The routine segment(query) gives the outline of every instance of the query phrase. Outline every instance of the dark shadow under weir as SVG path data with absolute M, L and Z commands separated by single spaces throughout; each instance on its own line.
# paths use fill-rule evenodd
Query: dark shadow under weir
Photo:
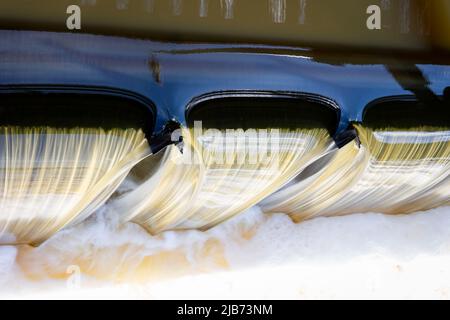
M 388 97 L 373 102 L 367 106 L 363 116 L 363 124 L 368 127 L 375 129 L 388 128 L 395 128 L 402 129 L 422 127 L 448 127 L 450 124 L 450 99 L 440 97 L 427 101 L 420 101 L 412 96 Z
M 302 128 L 306 129 L 321 128 L 326 128 L 331 136 L 335 133 L 339 120 L 340 115 L 338 107 L 332 102 L 324 100 L 319 97 L 287 96 L 265 96 L 256 94 L 253 96 L 234 96 L 234 95 L 218 97 L 213 97 L 195 102 L 188 108 L 187 117 L 188 126 L 193 127 L 195 121 L 202 121 L 202 126 L 206 128 L 228 129 L 241 128 L 245 130 L 252 128 L 280 128 L 291 129 Z
M 0 125 L 5 126 L 36 127 L 71 128 L 79 127 L 88 128 L 102 128 L 106 130 L 115 128 L 122 129 L 143 129 L 148 139 L 151 135 L 155 118 L 152 104 L 140 97 L 123 92 L 118 92 L 110 90 L 64 89 L 53 90 L 41 89 L 22 88 L 18 89 L 0 91 Z

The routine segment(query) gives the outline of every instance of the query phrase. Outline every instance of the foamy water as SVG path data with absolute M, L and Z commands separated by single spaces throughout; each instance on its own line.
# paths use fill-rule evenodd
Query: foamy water
M 327 218 L 318 218 L 296 225 L 284 214 L 265 215 L 256 207 L 208 231 L 166 232 L 159 236 L 152 236 L 135 224 L 120 224 L 116 213 L 107 204 L 96 215 L 83 223 L 59 233 L 38 248 L 5 246 L 0 248 L 0 298 L 24 297 L 29 298 L 269 298 L 448 298 L 450 293 L 450 207 L 444 207 L 408 215 L 390 216 L 373 213 Z

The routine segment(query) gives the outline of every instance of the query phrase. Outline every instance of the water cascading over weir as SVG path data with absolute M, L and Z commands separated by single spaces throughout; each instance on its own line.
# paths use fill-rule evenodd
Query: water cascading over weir
M 379 29 L 366 28 L 367 9 L 373 2 L 359 0 L 319 2 L 290 0 L 276 1 L 168 1 L 164 6 L 158 1 L 80 2 L 83 28 L 68 32 L 65 22 L 69 1 L 43 1 L 4 2 L 0 4 L 0 199 L 0 244 L 41 244 L 57 232 L 86 220 L 107 202 L 123 223 L 136 223 L 152 234 L 173 230 L 207 230 L 257 205 L 266 214 L 286 213 L 297 223 L 315 217 L 371 212 L 391 214 L 404 214 L 450 204 L 450 91 L 449 26 L 450 6 L 447 1 L 380 1 L 383 26 Z M 32 17 L 24 17 L 23 12 L 36 12 Z
M 124 213 L 124 218 L 138 223 L 155 233 L 167 230 L 196 228 L 207 229 L 251 207 L 286 184 L 296 176 L 309 164 L 333 150 L 336 146 L 331 136 L 336 129 L 338 110 L 332 103 L 306 97 L 237 94 L 230 97 L 224 97 L 205 101 L 190 107 L 188 114 L 188 127 L 182 130 L 183 142 L 182 150 L 174 146 L 166 148 L 156 171 L 148 177 L 143 174 L 139 164 L 129 175 L 139 186 L 116 201 L 116 209 Z M 141 166 L 145 167 L 145 161 Z
M 130 100 L 99 95 L 83 95 L 75 93 L 34 93 L 3 93 L 0 105 L 2 120 L 0 128 L 0 241 L 4 244 L 39 244 L 62 228 L 76 223 L 86 218 L 107 200 L 125 178 L 131 168 L 151 152 L 145 136 L 143 122 L 150 115 Z M 128 109 L 135 109 L 131 114 Z
M 449 102 L 442 96 L 428 106 L 412 98 L 390 99 L 372 103 L 367 109 L 361 123 L 354 123 L 342 134 L 335 136 L 340 110 L 332 101 L 306 95 L 235 94 L 211 99 L 201 99 L 188 107 L 186 127 L 175 127 L 169 133 L 171 140 L 163 149 L 152 152 L 146 119 L 152 119 L 151 111 L 130 100 L 100 96 L 82 97 L 86 102 L 80 104 L 80 95 L 56 93 L 45 95 L 32 93 L 19 95 L 11 93 L 5 95 L 1 105 L 4 122 L 1 127 L 1 241 L 5 244 L 18 243 L 39 244 L 59 230 L 82 221 L 111 197 L 112 207 L 120 213 L 124 223 L 131 221 L 139 224 L 154 234 L 167 230 L 194 229 L 208 229 L 258 204 L 266 212 L 284 212 L 298 222 L 317 216 L 330 216 L 373 211 L 395 214 L 412 212 L 449 204 L 450 144 L 450 129 L 447 124 Z M 125 179 L 134 186 L 119 194 L 113 194 Z M 98 117 L 103 107 L 107 107 L 112 117 Z M 410 117 L 396 117 L 406 109 L 410 112 Z M 32 116 L 20 117 L 22 111 Z M 134 108 L 133 112 L 122 112 Z

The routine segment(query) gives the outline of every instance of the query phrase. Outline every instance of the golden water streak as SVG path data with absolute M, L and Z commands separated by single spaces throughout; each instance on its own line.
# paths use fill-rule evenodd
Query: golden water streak
M 107 131 L 102 129 L 86 128 L 60 129 L 45 127 L 38 128 L 0 127 L 0 243 L 29 243 L 38 244 L 65 226 L 80 221 L 85 218 L 107 199 L 126 176 L 133 165 L 150 153 L 144 134 L 140 131 L 132 129 L 114 129 Z
M 260 152 L 261 141 L 256 140 L 236 141 L 236 146 L 241 149 L 224 149 L 221 141 L 212 140 L 209 145 L 203 141 L 209 141 L 207 134 L 198 139 L 193 138 L 195 132 L 185 129 L 183 154 L 174 146 L 168 147 L 164 152 L 155 174 L 147 178 L 139 177 L 137 172 L 132 171 L 140 186 L 124 196 L 114 204 L 117 211 L 124 213 L 124 220 L 137 222 L 154 234 L 165 230 L 198 228 L 205 229 L 213 226 L 249 208 L 280 188 L 301 172 L 306 165 L 325 153 L 334 144 L 325 129 L 315 129 L 279 130 L 279 143 L 276 152 Z M 256 162 L 250 162 L 251 154 L 256 151 Z M 216 161 L 223 155 L 227 156 L 228 161 Z
M 296 221 L 318 216 L 327 216 L 347 214 L 358 212 L 379 212 L 391 214 L 408 213 L 432 208 L 450 203 L 450 148 L 449 129 L 425 127 L 403 130 L 388 128 L 374 131 L 357 124 L 356 128 L 361 141 L 361 146 L 352 143 L 337 151 L 331 161 L 314 175 L 271 196 L 261 204 L 266 212 L 286 212 Z

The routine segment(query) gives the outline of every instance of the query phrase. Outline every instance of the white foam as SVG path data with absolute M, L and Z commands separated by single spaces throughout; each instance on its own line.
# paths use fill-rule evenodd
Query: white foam
M 117 215 L 105 206 L 91 219 L 75 227 L 61 232 L 20 260 L 14 247 L 0 247 L 0 295 L 7 298 L 16 296 L 54 298 L 171 298 L 448 298 L 450 293 L 450 207 L 444 207 L 409 215 L 389 216 L 374 213 L 328 218 L 318 218 L 295 225 L 285 214 L 264 215 L 257 207 L 209 231 L 167 232 L 157 237 L 151 236 L 135 224 L 119 225 Z M 114 282 L 114 274 L 120 275 L 124 266 L 131 272 L 138 270 L 142 261 L 161 252 L 182 252 L 188 263 L 178 266 L 187 270 L 184 274 L 157 279 L 153 278 L 138 282 Z M 52 270 L 63 270 L 77 260 L 90 261 L 90 268 L 82 276 L 81 289 L 67 290 L 66 279 L 51 278 Z M 219 242 L 211 248 L 224 250 L 220 254 L 226 262 L 226 266 L 214 262 L 215 251 L 205 253 L 205 248 L 210 240 Z M 30 270 L 39 279 L 29 280 L 26 273 Z M 111 276 L 104 280 L 98 277 L 102 272 Z
M 17 251 L 15 247 L 8 246 L 2 247 L 0 245 L 0 285 L 9 278 L 13 275 L 14 271 L 15 260 Z

